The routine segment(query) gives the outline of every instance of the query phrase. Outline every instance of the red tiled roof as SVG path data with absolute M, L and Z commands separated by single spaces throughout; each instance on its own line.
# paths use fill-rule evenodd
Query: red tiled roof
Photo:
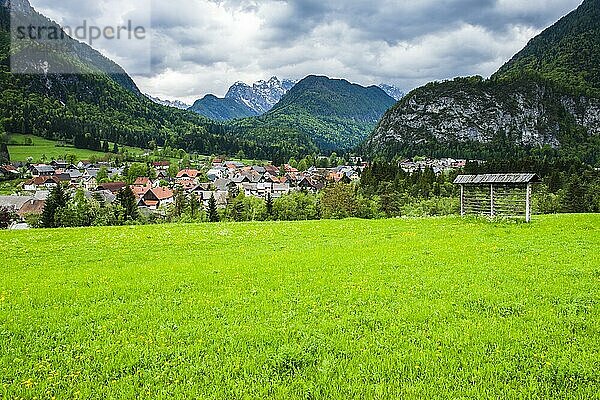
M 3 165 L 0 167 L 7 171 L 11 172 L 18 173 L 17 167 L 16 169 L 13 165 Z
M 163 200 L 167 199 L 172 198 L 174 194 L 172 190 L 165 188 L 160 187 L 158 188 L 150 189 L 159 200 Z
M 181 178 L 186 177 L 195 178 L 199 175 L 199 171 L 198 170 L 188 169 L 183 169 L 185 170 L 181 170 L 177 175 L 177 178 Z
M 150 188 L 144 187 L 135 186 L 131 188 L 133 192 L 136 197 L 141 198 L 149 189 Z
M 59 184 L 60 182 L 59 178 L 55 176 L 39 176 L 34 178 L 33 178 L 25 182 L 25 185 L 34 185 L 38 186 L 43 185 L 47 183 L 52 183 L 47 181 L 51 181 L 54 183 Z

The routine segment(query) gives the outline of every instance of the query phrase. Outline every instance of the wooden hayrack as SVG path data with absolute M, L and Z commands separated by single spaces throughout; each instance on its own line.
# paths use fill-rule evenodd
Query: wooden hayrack
M 460 186 L 461 215 L 486 215 L 492 217 L 502 216 L 515 217 L 525 217 L 527 222 L 531 222 L 532 209 L 531 205 L 532 185 L 542 181 L 537 174 L 487 174 L 485 175 L 459 175 L 453 183 Z

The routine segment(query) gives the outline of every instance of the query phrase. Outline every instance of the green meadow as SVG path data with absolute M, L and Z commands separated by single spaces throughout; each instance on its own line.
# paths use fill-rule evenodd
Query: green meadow
M 9 138 L 10 141 L 8 147 L 10 156 L 12 161 L 27 161 L 30 156 L 34 162 L 40 162 L 44 160 L 48 162 L 53 159 L 66 159 L 68 155 L 74 155 L 77 160 L 89 159 L 93 157 L 100 158 L 104 157 L 106 153 L 84 149 L 79 149 L 72 146 L 58 146 L 58 142 L 53 141 L 32 135 L 11 134 Z M 142 150 L 130 147 L 123 147 L 133 154 L 142 154 Z M 27 137 L 32 140 L 32 145 L 28 146 L 21 145 Z M 112 144 L 109 146 L 112 148 Z
M 181 399 L 594 399 L 600 392 L 600 215 L 561 215 L 535 218 L 532 224 L 446 218 L 152 226 L 0 232 L 0 398 L 113 399 L 149 398 Z

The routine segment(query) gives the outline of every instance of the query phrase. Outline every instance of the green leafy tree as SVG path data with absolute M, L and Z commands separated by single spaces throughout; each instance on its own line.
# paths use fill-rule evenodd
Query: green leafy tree
M 127 171 L 126 177 L 127 183 L 132 184 L 137 178 L 142 177 L 149 177 L 149 168 L 147 164 L 139 163 L 132 163 L 129 167 Z
M 179 167 L 175 164 L 170 164 L 167 172 L 168 176 L 172 179 L 176 177 L 179 172 Z
M 67 206 L 58 210 L 55 218 L 57 226 L 66 227 L 85 227 L 90 226 L 93 224 L 95 217 L 95 210 L 91 201 L 87 200 L 82 190 L 78 190 L 73 197 L 68 203 Z
M 125 221 L 136 220 L 139 215 L 136 197 L 135 196 L 132 190 L 128 185 L 119 191 L 116 199 L 119 204 L 123 210 L 123 217 Z
M 339 183 L 328 187 L 321 193 L 320 200 L 321 211 L 323 218 L 330 219 L 341 219 L 351 217 L 358 217 L 359 207 L 356 191 L 353 185 Z
M 109 179 L 108 170 L 106 166 L 102 166 L 98 172 L 96 178 L 96 179 L 99 184 L 109 182 Z
M 298 164 L 297 169 L 302 172 L 306 171 L 308 168 L 307 162 L 306 159 L 302 159 Z
M 0 207 L 0 229 L 7 229 L 10 225 L 12 221 L 13 217 L 13 216 L 10 210 L 6 207 Z

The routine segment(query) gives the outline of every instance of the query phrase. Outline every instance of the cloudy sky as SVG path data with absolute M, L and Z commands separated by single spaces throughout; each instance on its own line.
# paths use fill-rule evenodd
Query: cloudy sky
M 241 80 L 249 83 L 274 76 L 299 79 L 309 74 L 319 74 L 345 79 L 365 85 L 391 82 L 406 91 L 430 81 L 477 74 L 488 76 L 492 73 L 539 32 L 579 5 L 580 0 L 202 0 L 60 0 L 31 0 L 35 8 L 60 23 L 77 27 L 84 18 L 109 25 L 132 19 L 151 28 L 151 55 L 124 44 L 100 43 L 94 46 L 124 67 L 144 92 L 167 99 L 180 99 L 189 103 L 209 92 L 222 96 L 233 83 Z

